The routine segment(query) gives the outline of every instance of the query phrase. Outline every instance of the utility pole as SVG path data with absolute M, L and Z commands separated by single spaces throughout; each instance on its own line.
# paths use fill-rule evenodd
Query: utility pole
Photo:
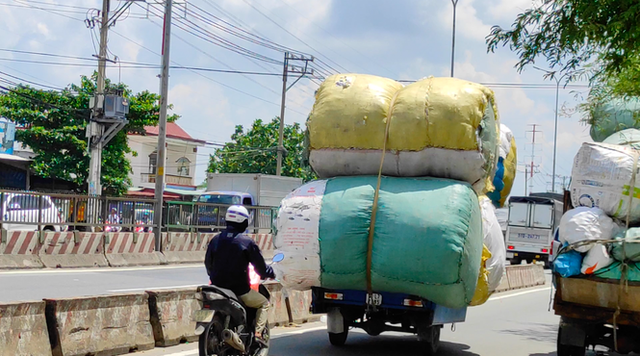
M 529 189 L 531 193 L 533 190 L 533 176 L 534 172 L 535 150 L 535 146 L 536 140 L 535 142 L 536 133 L 541 133 L 541 131 L 537 130 L 537 126 L 540 126 L 537 124 L 531 124 L 528 126 L 532 126 L 532 130 L 528 131 L 526 131 L 532 133 L 531 152 L 530 173 Z
M 286 98 L 287 84 L 288 72 L 288 68 L 289 52 L 285 52 L 283 71 L 283 83 L 282 87 L 281 108 L 280 112 L 279 133 L 277 151 L 277 160 L 276 175 L 279 176 L 281 175 L 282 165 L 283 152 L 284 148 L 283 146 L 284 132 L 284 121 Z
M 162 66 L 160 96 L 159 133 L 158 134 L 157 159 L 157 164 L 155 186 L 155 196 L 156 204 L 154 216 L 155 242 L 156 251 L 161 251 L 161 240 L 163 209 L 163 200 L 165 177 L 166 153 L 166 134 L 168 94 L 170 55 L 170 45 L 172 0 L 165 0 L 164 26 L 162 48 Z
M 88 147 L 91 153 L 88 186 L 89 195 L 94 196 L 98 196 L 102 194 L 101 183 L 101 174 L 102 152 L 103 146 L 101 138 L 104 132 L 104 127 L 96 119 L 101 116 L 100 108 L 104 105 L 105 79 L 107 52 L 107 37 L 109 24 L 109 20 L 108 16 L 110 7 L 110 0 L 103 0 L 100 29 L 100 48 L 98 56 L 98 69 L 97 84 L 90 123 L 89 123 L 87 132 L 89 143 Z
M 279 133 L 277 151 L 277 160 L 276 175 L 280 176 L 282 172 L 282 162 L 283 156 L 287 153 L 283 145 L 285 120 L 284 122 L 286 102 L 286 92 L 290 89 L 302 78 L 309 74 L 313 75 L 314 71 L 308 68 L 309 62 L 314 62 L 314 56 L 308 57 L 301 55 L 294 55 L 289 52 L 285 52 L 284 57 L 283 80 L 280 119 L 279 126 Z M 288 74 L 289 73 L 301 74 L 291 85 L 287 86 Z M 290 65 L 290 61 L 299 61 L 304 62 L 304 66 Z
M 132 2 L 127 0 L 109 19 L 110 0 L 103 0 L 102 9 L 100 13 L 100 46 L 99 53 L 94 55 L 99 60 L 96 88 L 94 95 L 90 100 L 90 106 L 92 110 L 90 120 L 86 129 L 86 136 L 88 141 L 87 148 L 90 153 L 90 162 L 88 178 L 88 191 L 90 196 L 96 197 L 102 195 L 101 178 L 102 151 L 105 145 L 128 123 L 126 116 L 129 111 L 128 101 L 123 97 L 121 89 L 107 94 L 106 89 L 106 62 L 110 60 L 107 55 L 107 46 L 108 30 L 123 13 L 131 6 Z M 94 199 L 89 202 L 89 208 L 87 214 L 87 223 L 97 223 L 100 209 L 98 201 Z M 85 24 L 90 28 L 94 28 L 97 18 L 86 18 Z
M 454 65 L 455 49 L 456 19 L 456 9 L 458 1 L 459 0 L 451 0 L 453 7 L 453 17 L 452 38 L 452 43 L 451 64 L 451 77 L 454 77 Z
M 528 174 L 528 168 L 526 164 L 525 167 L 525 176 L 524 174 L 525 182 L 525 186 L 524 195 L 527 196 L 527 190 Z

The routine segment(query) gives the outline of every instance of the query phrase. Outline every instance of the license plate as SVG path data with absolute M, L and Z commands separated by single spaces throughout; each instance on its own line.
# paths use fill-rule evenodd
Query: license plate
M 198 322 L 209 322 L 213 319 L 214 311 L 212 310 L 199 310 L 194 312 L 193 321 Z
M 510 252 L 507 252 L 506 255 L 507 258 L 512 258 L 514 257 L 514 253 Z
M 369 305 L 378 306 L 382 305 L 382 295 L 377 293 L 373 293 L 367 296 L 367 302 Z

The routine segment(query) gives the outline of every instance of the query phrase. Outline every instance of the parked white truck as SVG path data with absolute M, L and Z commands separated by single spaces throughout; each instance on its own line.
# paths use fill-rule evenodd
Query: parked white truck
M 224 226 L 224 215 L 228 206 L 233 205 L 243 205 L 249 209 L 251 214 L 250 220 L 253 231 L 260 232 L 270 231 L 275 217 L 275 211 L 284 197 L 303 184 L 301 178 L 256 174 L 228 173 L 209 173 L 207 177 L 207 190 L 197 197 L 198 209 L 197 226 Z
M 250 206 L 278 207 L 283 198 L 292 191 L 302 185 L 302 178 L 257 174 L 233 173 L 208 173 L 207 178 L 207 191 L 201 195 L 198 201 L 203 202 L 219 204 L 239 204 Z
M 554 232 L 560 221 L 563 209 L 563 202 L 557 198 L 546 196 L 515 196 L 509 198 L 509 212 L 505 237 L 505 244 L 507 248 L 507 259 L 513 264 L 519 264 L 523 261 L 531 262 L 541 261 L 548 265 L 551 251 Z

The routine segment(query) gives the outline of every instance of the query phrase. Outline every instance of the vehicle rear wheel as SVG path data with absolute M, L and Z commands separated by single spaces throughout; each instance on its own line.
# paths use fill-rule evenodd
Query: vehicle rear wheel
M 225 345 L 222 345 L 222 336 L 223 327 L 220 318 L 216 315 L 211 323 L 206 327 L 204 332 L 199 337 L 198 347 L 199 351 L 199 356 L 210 356 L 215 355 L 220 356 L 224 356 L 228 355 L 229 347 Z
M 330 343 L 334 346 L 343 346 L 346 342 L 348 335 L 348 329 L 346 326 L 344 330 L 342 333 L 328 333 Z
M 562 343 L 562 337 L 563 329 L 561 325 L 559 328 L 557 342 L 557 356 L 585 356 L 586 351 L 586 347 L 584 346 L 567 345 Z
M 428 326 L 430 327 L 418 328 L 418 337 L 422 344 L 424 349 L 424 354 L 427 356 L 433 356 L 437 354 L 439 349 L 440 343 L 441 326 Z

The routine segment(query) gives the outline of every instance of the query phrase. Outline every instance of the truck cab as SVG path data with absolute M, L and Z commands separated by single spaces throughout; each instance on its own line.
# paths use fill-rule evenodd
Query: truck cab
M 505 243 L 507 247 L 507 259 L 513 264 L 519 264 L 523 261 L 532 262 L 541 261 L 549 266 L 552 246 L 553 236 L 562 215 L 562 202 L 553 198 L 537 196 L 516 196 L 509 199 L 509 209 L 505 239 Z
M 212 191 L 208 192 L 205 192 L 196 198 L 196 202 L 202 204 L 197 204 L 198 214 L 197 225 L 202 226 L 214 226 L 223 227 L 225 223 L 224 217 L 229 206 L 234 205 L 242 205 L 247 207 L 256 205 L 255 199 L 251 194 L 242 192 L 230 191 Z M 251 215 L 253 214 L 253 210 L 251 210 Z M 251 216 L 249 221 L 253 220 Z

